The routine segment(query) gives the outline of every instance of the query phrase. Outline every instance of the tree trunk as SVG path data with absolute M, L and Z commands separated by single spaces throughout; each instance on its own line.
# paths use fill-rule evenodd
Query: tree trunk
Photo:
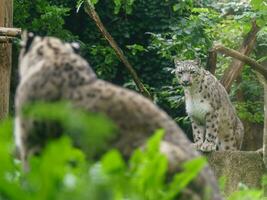
M 9 43 L 0 43 L 0 120 L 4 118 L 8 115 L 9 105 L 9 98 L 11 67 L 11 59 L 12 45 Z M 0 0 L 0 26 L 3 27 L 12 27 L 13 23 L 13 1 L 11 0 Z
M 266 122 L 267 118 L 267 82 L 265 79 L 264 88 L 264 117 L 265 121 L 264 124 L 263 139 L 264 143 L 263 144 L 263 157 L 264 155 L 263 159 L 266 167 L 267 169 L 267 120 Z
M 262 74 L 261 74 L 257 72 L 256 74 L 258 77 L 259 81 L 263 84 L 264 90 L 264 122 L 263 139 L 263 160 L 266 168 L 267 170 L 267 78 L 263 77 Z
M 217 53 L 211 50 L 210 50 L 208 54 L 210 55 L 208 55 L 207 66 L 207 70 L 211 72 L 210 73 L 214 75 L 216 70 L 217 57 Z
M 232 63 L 230 65 L 226 70 L 221 80 L 222 85 L 224 86 L 227 91 L 228 93 L 230 89 L 232 84 L 239 74 L 244 66 L 244 64 L 241 60 L 233 59 Z M 253 22 L 252 23 L 252 27 L 250 31 L 244 39 L 243 43 L 239 50 L 239 53 L 247 56 L 250 54 L 254 46 L 256 39 L 256 35 L 259 31 L 261 29 L 257 26 L 255 21 Z

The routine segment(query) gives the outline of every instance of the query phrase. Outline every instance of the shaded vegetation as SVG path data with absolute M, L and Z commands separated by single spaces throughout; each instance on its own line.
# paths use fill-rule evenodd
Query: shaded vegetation
M 100 116 L 93 116 L 77 111 L 73 111 L 70 106 L 62 105 L 40 105 L 28 110 L 28 114 L 43 119 L 50 119 L 57 120 L 64 128 L 66 135 L 58 140 L 51 142 L 45 149 L 41 156 L 31 158 L 31 171 L 27 174 L 22 173 L 20 161 L 13 158 L 14 145 L 12 135 L 12 119 L 0 124 L 0 199 L 74 199 L 104 199 L 179 199 L 180 193 L 198 173 L 206 162 L 201 159 L 194 160 L 184 165 L 184 170 L 167 183 L 167 162 L 165 157 L 159 153 L 159 142 L 164 134 L 160 130 L 149 140 L 145 152 L 138 149 L 134 152 L 130 159 L 126 161 L 117 150 L 108 150 L 107 140 L 113 137 L 112 132 L 113 126 Z M 246 33 L 250 30 L 252 19 L 256 21 L 261 30 L 257 36 L 257 43 L 250 57 L 266 64 L 267 44 L 267 6 L 264 0 L 236 1 L 160 0 L 91 0 L 108 30 L 121 47 L 147 88 L 153 95 L 156 103 L 170 114 L 186 132 L 190 134 L 190 123 L 185 114 L 184 107 L 183 90 L 174 76 L 170 72 L 173 68 L 173 57 L 184 59 L 200 58 L 204 68 L 207 59 L 208 51 L 216 41 L 230 48 L 238 49 Z M 131 89 L 137 89 L 128 73 L 117 58 L 113 50 L 103 38 L 92 21 L 84 12 L 82 8 L 77 12 L 77 2 L 70 0 L 37 0 L 33 3 L 27 0 L 14 0 L 14 26 L 29 30 L 41 35 L 52 35 L 68 41 L 80 41 L 82 49 L 81 54 L 87 59 L 100 78 Z M 263 89 L 250 67 L 245 67 L 237 82 L 233 85 L 230 94 L 240 117 L 251 122 L 263 123 Z M 263 199 L 263 191 L 250 189 L 241 184 L 240 190 L 232 194 L 229 200 L 249 199 L 254 200 Z M 19 46 L 14 47 L 12 91 L 13 96 L 18 81 L 17 70 L 17 61 Z M 230 58 L 219 57 L 216 73 L 217 78 L 222 77 L 224 70 L 229 66 Z M 79 141 L 80 150 L 73 145 L 73 141 Z M 102 156 L 95 157 L 100 151 Z M 75 135 L 76 132 L 81 132 L 81 135 Z M 48 113 L 47 109 L 55 111 Z
M 90 149 L 99 148 L 99 144 L 103 144 L 107 141 L 106 132 L 110 128 L 97 126 L 100 123 L 110 124 L 106 120 L 100 117 L 85 116 L 84 113 L 71 109 L 68 104 L 62 104 L 48 105 L 40 104 L 28 109 L 27 116 L 33 116 L 48 120 L 55 120 L 67 125 L 71 121 L 71 125 L 64 128 L 65 133 L 74 127 L 79 127 L 84 130 L 77 136 L 69 135 L 65 135 L 58 139 L 50 142 L 39 156 L 33 156 L 30 160 L 30 172 L 26 173 L 22 172 L 21 162 L 13 157 L 14 144 L 12 136 L 13 126 L 11 118 L 0 124 L 0 199 L 7 200 L 18 200 L 23 199 L 27 200 L 56 199 L 76 199 L 80 200 L 87 199 L 129 199 L 134 200 L 138 199 L 151 200 L 161 199 L 165 200 L 180 199 L 180 194 L 187 186 L 198 174 L 206 163 L 205 159 L 201 157 L 197 158 L 182 165 L 182 171 L 171 178 L 167 175 L 168 164 L 167 159 L 159 150 L 159 145 L 164 133 L 162 130 L 157 131 L 148 141 L 145 149 L 136 149 L 128 161 L 124 160 L 121 154 L 115 149 L 107 150 L 98 160 L 87 156 L 87 148 L 75 148 L 74 141 L 78 138 L 91 138 Z M 240 191 L 234 192 L 229 198 L 229 200 L 243 200 L 245 196 L 247 200 L 253 200 L 262 199 L 263 195 L 262 190 L 249 189 L 244 185 L 240 185 Z M 82 127 L 78 119 L 86 119 L 86 125 L 82 121 Z M 63 111 L 65 114 L 66 121 L 62 120 L 62 115 Z M 53 108 L 56 113 L 52 113 L 44 110 L 50 110 Z M 91 125 L 96 126 L 92 132 Z
M 27 115 L 49 120 L 55 120 L 63 124 L 64 132 L 67 133 L 78 127 L 82 131 L 76 132 L 76 135 L 64 135 L 60 139 L 52 141 L 48 144 L 40 156 L 31 157 L 30 162 L 30 172 L 26 173 L 22 173 L 20 161 L 14 159 L 11 153 L 14 147 L 11 135 L 12 131 L 12 124 L 10 119 L 0 125 L 0 135 L 1 155 L 0 160 L 1 164 L 0 169 L 0 199 L 10 199 L 14 200 L 19 199 L 74 199 L 111 199 L 164 199 L 169 200 L 177 198 L 182 190 L 196 177 L 206 163 L 205 159 L 201 157 L 186 163 L 183 166 L 184 170 L 167 182 L 167 158 L 159 152 L 159 144 L 165 132 L 159 130 L 147 143 L 145 150 L 138 149 L 134 151 L 130 159 L 126 162 L 120 153 L 115 148 L 108 151 L 98 159 L 93 159 L 87 156 L 88 152 L 92 154 L 92 149 L 99 149 L 99 146 L 104 145 L 107 140 L 106 134 L 109 129 L 108 124 L 103 118 L 94 116 L 87 116 L 83 113 L 69 108 L 69 104 L 62 104 L 48 105 L 40 104 L 28 109 Z M 79 150 L 72 145 L 78 138 L 90 140 L 90 149 L 82 147 Z M 66 120 L 62 120 L 62 113 L 63 113 Z M 53 113 L 45 111 L 53 109 Z M 86 122 L 82 121 L 86 118 Z M 98 125 L 102 123 L 102 127 Z

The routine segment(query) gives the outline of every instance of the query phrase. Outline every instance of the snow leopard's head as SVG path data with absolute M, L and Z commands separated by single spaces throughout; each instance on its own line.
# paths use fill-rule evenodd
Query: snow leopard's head
M 174 60 L 175 66 L 175 73 L 178 79 L 180 84 L 185 87 L 191 86 L 195 81 L 196 83 L 197 78 L 201 71 L 200 64 L 198 60 L 187 60 L 183 61 L 176 59 Z
M 53 37 L 46 37 L 36 36 L 30 32 L 29 33 L 25 31 L 22 35 L 21 48 L 19 59 L 19 71 L 20 77 L 26 76 L 34 71 L 40 70 L 41 68 L 49 66 L 62 66 L 62 63 L 71 63 L 74 59 L 84 60 L 77 53 L 79 49 L 79 43 L 70 43 L 64 42 L 57 38 Z

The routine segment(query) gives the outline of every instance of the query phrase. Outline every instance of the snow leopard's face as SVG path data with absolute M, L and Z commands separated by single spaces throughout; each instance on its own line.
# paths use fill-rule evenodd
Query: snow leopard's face
M 59 39 L 52 37 L 47 37 L 35 36 L 33 33 L 29 32 L 30 33 L 25 32 L 22 34 L 21 49 L 19 57 L 19 71 L 20 77 L 27 75 L 30 71 L 35 70 L 39 67 L 43 66 L 43 63 L 48 61 L 49 60 L 55 59 L 60 56 L 56 55 L 69 54 L 75 54 L 77 50 L 78 52 L 79 46 L 77 43 L 67 43 L 63 42 Z
M 181 61 L 177 59 L 175 59 L 175 73 L 181 85 L 185 87 L 191 86 L 195 81 L 195 79 L 200 73 L 200 71 L 199 62 L 195 60 L 191 60 Z

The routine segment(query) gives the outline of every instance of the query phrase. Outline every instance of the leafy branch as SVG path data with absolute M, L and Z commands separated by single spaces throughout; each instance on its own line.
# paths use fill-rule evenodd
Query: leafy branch
M 78 11 L 82 4 L 84 4 L 84 7 L 85 11 L 94 21 L 99 30 L 110 45 L 114 50 L 116 54 L 121 61 L 127 69 L 132 77 L 135 83 L 139 90 L 142 94 L 150 99 L 152 99 L 152 97 L 149 92 L 145 87 L 138 76 L 136 72 L 130 63 L 117 43 L 107 30 L 103 24 L 98 14 L 95 10 L 94 5 L 95 3 L 96 5 L 97 1 L 86 0 L 84 1 L 79 1 L 78 4 Z

